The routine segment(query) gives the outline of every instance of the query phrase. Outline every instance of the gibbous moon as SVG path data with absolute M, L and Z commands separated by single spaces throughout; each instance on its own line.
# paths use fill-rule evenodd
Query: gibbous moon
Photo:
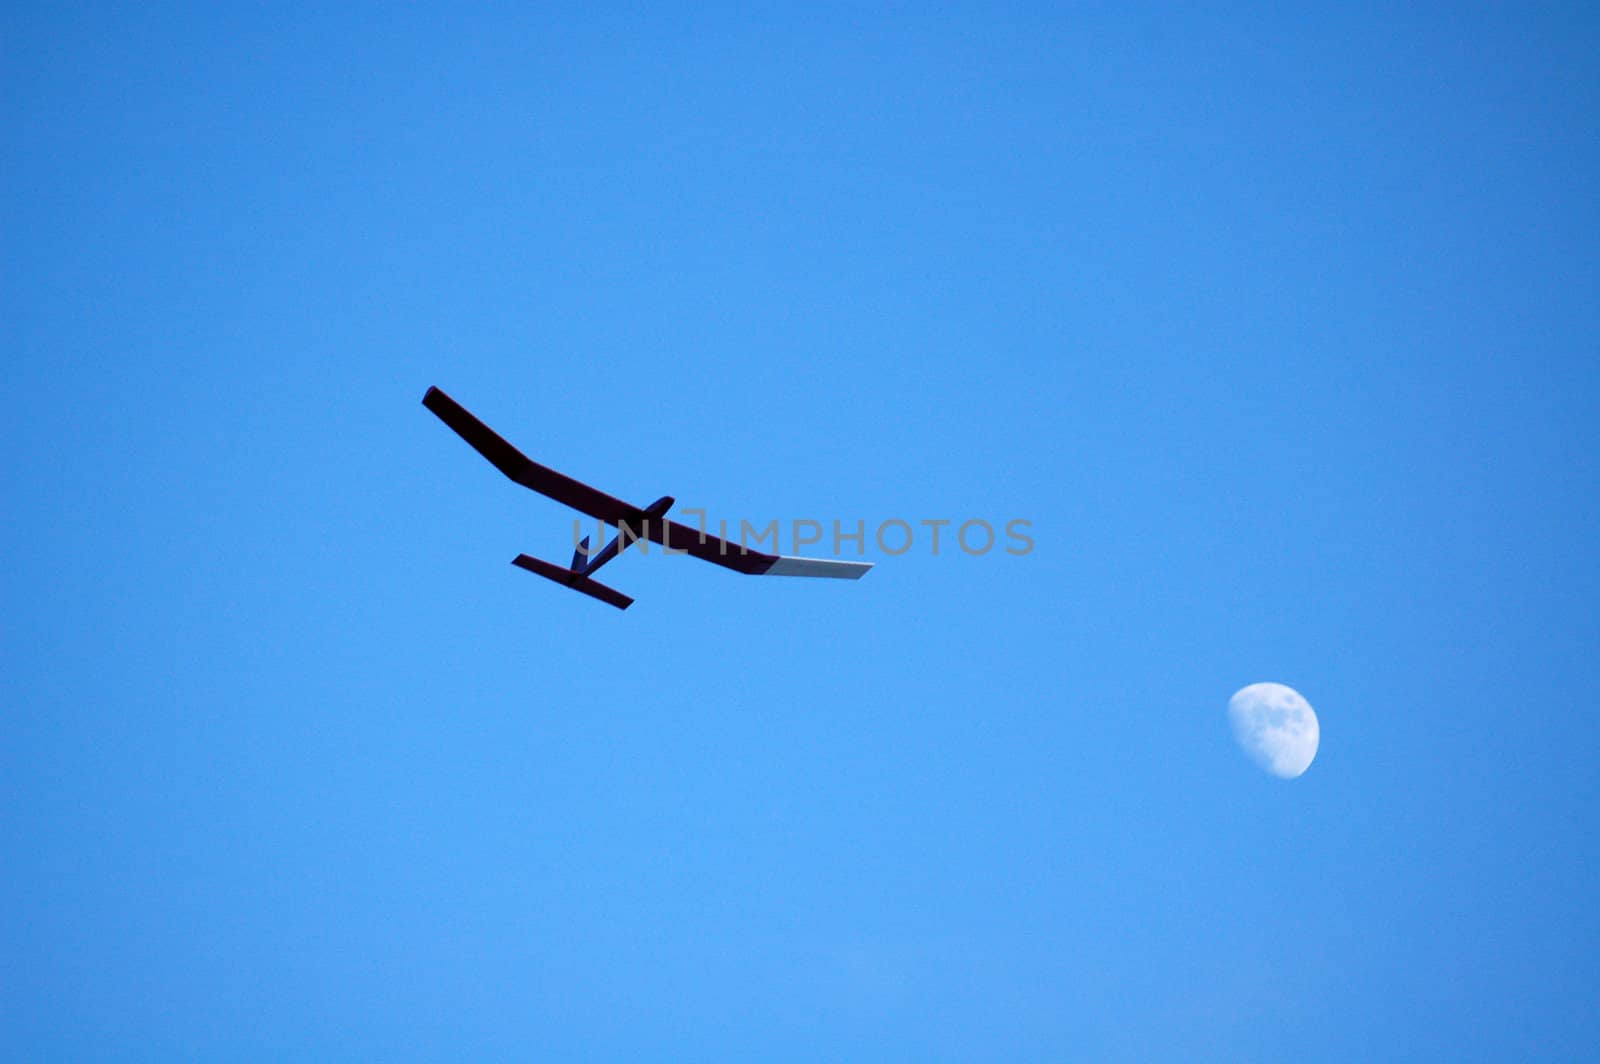
M 1312 708 L 1300 694 L 1288 686 L 1276 683 L 1256 683 L 1241 689 L 1232 696 L 1228 705 L 1228 713 L 1235 740 L 1248 756 L 1267 772 L 1284 779 L 1295 778 L 1304 773 L 1316 755 L 1320 739 L 1319 722 Z

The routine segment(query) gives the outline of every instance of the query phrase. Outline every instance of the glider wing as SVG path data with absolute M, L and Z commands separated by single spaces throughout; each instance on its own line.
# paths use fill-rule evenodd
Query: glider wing
M 636 525 L 645 517 L 640 509 L 531 460 L 437 387 L 430 387 L 423 400 L 424 405 L 510 479 L 517 483 L 609 524 L 629 523 Z

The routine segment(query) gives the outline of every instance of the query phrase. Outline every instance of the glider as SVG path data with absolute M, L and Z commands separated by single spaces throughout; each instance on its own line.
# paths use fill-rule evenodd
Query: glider
M 743 574 L 858 579 L 871 567 L 870 563 L 776 555 L 760 552 L 665 518 L 675 499 L 667 495 L 644 507 L 637 507 L 532 461 L 437 387 L 430 387 L 421 402 L 512 481 L 617 528 L 616 538 L 599 550 L 589 554 L 587 536 L 577 547 L 568 568 L 521 553 L 512 564 L 624 610 L 635 600 L 593 579 L 593 574 L 634 541 L 647 540 Z

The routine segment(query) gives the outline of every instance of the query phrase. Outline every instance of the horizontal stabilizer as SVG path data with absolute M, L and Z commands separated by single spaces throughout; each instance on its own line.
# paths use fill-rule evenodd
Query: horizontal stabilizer
M 635 601 L 630 597 L 597 581 L 554 564 L 525 554 L 521 554 L 513 560 L 512 564 L 597 599 L 620 609 L 627 609 Z
M 872 563 L 788 556 L 779 556 L 773 564 L 765 570 L 763 575 L 834 578 L 839 579 L 859 579 L 872 567 Z

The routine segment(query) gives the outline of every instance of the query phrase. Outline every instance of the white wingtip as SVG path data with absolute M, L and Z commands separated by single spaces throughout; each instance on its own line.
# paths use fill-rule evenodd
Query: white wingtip
M 834 578 L 841 579 L 858 579 L 873 567 L 871 563 L 788 556 L 780 556 L 776 562 L 761 575 Z

